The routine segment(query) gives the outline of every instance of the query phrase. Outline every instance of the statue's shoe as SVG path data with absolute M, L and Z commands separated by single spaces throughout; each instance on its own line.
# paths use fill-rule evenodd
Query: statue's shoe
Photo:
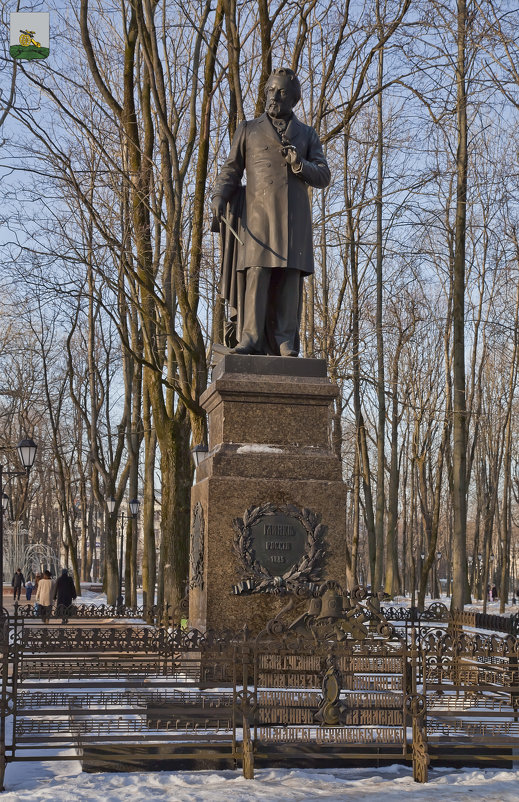
M 230 354 L 252 355 L 257 354 L 257 351 L 250 345 L 242 345 L 238 344 L 235 348 L 231 349 Z

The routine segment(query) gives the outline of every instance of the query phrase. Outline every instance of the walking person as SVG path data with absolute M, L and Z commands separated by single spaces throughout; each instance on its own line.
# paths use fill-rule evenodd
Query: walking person
M 43 576 L 39 581 L 36 596 L 36 600 L 39 606 L 40 613 L 43 623 L 48 624 L 50 620 L 55 591 L 55 584 L 52 580 L 50 572 L 51 571 L 45 570 Z
M 62 615 L 63 623 L 66 623 L 67 617 L 67 610 L 70 615 L 70 608 L 74 599 L 76 599 L 77 595 L 73 579 L 68 574 L 68 570 L 65 568 L 56 583 L 55 588 L 54 597 L 57 601 L 57 612 Z
M 37 572 L 35 577 L 35 581 L 33 591 L 36 600 L 34 604 L 34 614 L 36 617 L 39 613 L 39 604 L 37 600 L 37 593 L 39 582 L 40 582 L 42 577 L 41 573 Z
M 34 586 L 31 580 L 29 579 L 26 583 L 25 587 L 26 591 L 26 599 L 29 603 L 30 602 L 33 590 L 34 590 Z
M 13 601 L 20 600 L 22 584 L 25 588 L 25 580 L 21 570 L 21 568 L 17 568 L 12 580 L 13 594 Z

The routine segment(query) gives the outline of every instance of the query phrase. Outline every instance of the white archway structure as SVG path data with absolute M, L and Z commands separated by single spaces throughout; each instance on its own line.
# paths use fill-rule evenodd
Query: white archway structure
M 6 532 L 4 536 L 4 579 L 8 584 L 19 566 L 27 580 L 31 574 L 41 573 L 46 569 L 50 570 L 52 575 L 56 578 L 59 566 L 59 559 L 54 549 L 44 543 L 28 543 L 29 535 L 27 530 L 18 527 Z
M 42 543 L 30 544 L 24 549 L 23 572 L 25 577 L 38 573 L 42 573 L 46 569 L 50 570 L 53 577 L 57 577 L 59 562 L 58 557 L 55 551 L 49 546 Z

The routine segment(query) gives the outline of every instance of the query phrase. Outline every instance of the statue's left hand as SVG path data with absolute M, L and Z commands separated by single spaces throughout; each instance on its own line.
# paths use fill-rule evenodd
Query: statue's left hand
M 223 197 L 219 195 L 215 195 L 212 200 L 211 206 L 211 210 L 214 218 L 219 222 L 223 215 L 225 214 L 226 202 Z
M 281 150 L 283 156 L 289 165 L 297 166 L 300 162 L 296 147 L 293 145 L 284 145 Z

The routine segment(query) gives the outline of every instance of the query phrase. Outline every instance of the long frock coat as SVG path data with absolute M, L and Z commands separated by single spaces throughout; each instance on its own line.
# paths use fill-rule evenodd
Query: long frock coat
M 308 187 L 324 188 L 330 183 L 330 172 L 316 131 L 292 116 L 286 130 L 286 139 L 296 147 L 301 164 L 301 172 L 294 172 L 281 153 L 281 139 L 266 113 L 253 120 L 242 122 L 236 131 L 229 155 L 218 176 L 213 194 L 230 202 L 240 186 L 243 174 L 246 169 L 245 201 L 239 230 L 244 246 L 234 245 L 238 249 L 236 269 L 241 270 L 254 266 L 299 269 L 304 276 L 313 273 L 314 267 L 311 215 Z

